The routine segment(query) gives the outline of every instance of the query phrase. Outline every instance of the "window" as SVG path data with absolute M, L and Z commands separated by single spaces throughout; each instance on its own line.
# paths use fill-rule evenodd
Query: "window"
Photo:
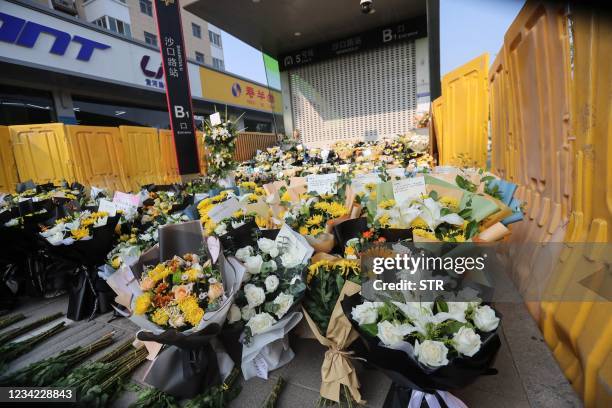
M 210 42 L 216 46 L 221 47 L 221 35 L 217 33 L 213 32 L 209 30 L 209 36 Z
M 92 22 L 100 27 L 111 31 L 125 36 L 131 39 L 131 33 L 130 24 L 124 22 L 108 16 L 104 16 Z
M 105 17 L 102 17 L 98 19 L 93 21 L 93 23 L 97 25 L 102 28 L 108 29 L 108 27 L 107 22 Z
M 152 16 L 152 2 L 149 0 L 139 0 L 140 8 L 141 12 L 149 16 Z
M 144 37 L 145 43 L 146 43 L 153 46 L 157 46 L 157 36 L 151 33 L 144 31 Z
M 109 101 L 92 100 L 80 97 L 78 95 L 73 98 L 74 111 L 77 123 L 81 125 L 102 126 L 119 126 L 121 125 L 154 127 L 162 129 L 170 129 L 168 109 L 156 109 L 140 107 L 121 103 L 115 104 Z
M 192 23 L 192 30 L 193 36 L 197 38 L 201 38 L 201 27 L 198 25 L 194 23 Z
M 0 89 L 0 125 L 14 125 L 29 124 L 48 123 L 57 121 L 52 95 L 49 93 L 27 89 L 5 86 L 3 85 Z
M 220 70 L 224 70 L 224 64 L 223 60 L 216 58 L 213 57 L 213 67 L 216 69 Z
M 195 53 L 195 57 L 196 61 L 203 64 L 205 61 L 205 59 L 204 54 L 196 51 Z

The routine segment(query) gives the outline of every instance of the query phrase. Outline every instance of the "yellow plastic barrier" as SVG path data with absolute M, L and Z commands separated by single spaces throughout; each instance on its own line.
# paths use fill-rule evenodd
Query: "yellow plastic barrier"
M 114 127 L 78 126 L 67 125 L 66 130 L 73 162 L 76 180 L 85 185 L 106 188 L 112 191 L 118 190 L 123 191 L 129 188 L 123 168 L 123 154 L 120 143 L 119 129 Z
M 487 159 L 488 124 L 489 114 L 488 79 L 489 54 L 485 53 L 469 62 L 445 75 L 442 80 L 442 95 L 444 99 L 442 140 L 439 158 L 441 164 L 453 164 L 460 165 L 465 164 L 478 167 L 485 167 Z
M 58 123 L 50 123 L 52 124 L 20 125 L 10 127 L 11 143 L 20 180 L 24 181 L 31 180 L 37 183 L 59 182 L 63 180 L 70 182 L 75 181 L 74 171 L 66 136 L 64 124 Z
M 561 242 L 564 238 L 570 210 L 572 159 L 571 154 L 572 144 L 569 132 L 569 60 L 566 18 L 562 4 L 527 2 L 505 34 L 503 51 L 494 64 L 491 78 L 493 164 L 495 170 L 518 184 L 519 188 L 516 195 L 526 203 L 527 209 L 525 220 L 513 227 L 513 233 L 510 239 L 516 242 Z M 540 296 L 545 289 L 542 285 L 556 268 L 560 253 L 549 253 L 537 245 L 520 246 L 521 252 L 514 251 L 509 255 L 518 260 L 512 273 L 519 290 L 533 298 Z M 540 304 L 536 302 L 527 305 L 536 320 L 540 321 Z
M 491 157 L 491 170 L 504 179 L 515 182 L 518 181 L 512 164 L 516 159 L 515 147 L 513 143 L 513 133 L 511 129 L 512 120 L 511 117 L 511 107 L 506 103 L 509 101 L 508 76 L 503 46 L 492 64 L 489 76 L 490 104 L 490 123 L 492 148 Z
M 143 184 L 164 184 L 160 159 L 161 153 L 158 132 L 156 128 L 128 126 L 119 126 L 120 138 L 123 151 L 124 163 L 124 167 L 130 191 L 137 191 Z
M 176 183 L 180 182 L 179 172 L 175 146 L 172 131 L 160 129 L 159 131 L 160 149 L 161 155 L 160 159 L 163 179 L 166 184 Z
M 612 149 L 612 109 L 608 98 L 612 90 L 612 78 L 609 69 L 595 68 L 608 66 L 612 48 L 612 29 L 604 17 L 591 12 L 575 11 L 573 15 L 574 47 L 574 68 L 571 91 L 571 120 L 572 132 L 575 137 L 575 163 L 573 176 L 572 209 L 566 240 L 570 249 L 566 253 L 568 261 L 573 261 L 560 271 L 560 278 L 577 270 L 587 276 L 599 273 L 604 277 L 606 265 L 612 264 L 611 254 L 598 251 L 584 253 L 574 242 L 596 242 L 609 243 L 612 235 L 612 164 L 610 160 Z M 546 341 L 553 349 L 557 360 L 574 387 L 583 397 L 586 407 L 610 407 L 612 379 L 610 362 L 612 347 L 612 316 L 609 302 L 593 291 L 585 290 L 582 302 L 542 303 L 545 316 L 542 326 Z M 556 290 L 566 292 L 577 289 L 572 285 L 564 286 L 563 281 L 557 284 Z
M 15 190 L 15 186 L 18 180 L 13 153 L 10 142 L 10 132 L 8 126 L 0 126 L 0 192 L 12 192 Z
M 432 146 L 432 152 L 436 151 L 440 156 L 442 151 L 443 137 L 443 96 L 440 96 L 432 102 L 432 120 L 436 146 L 434 150 Z

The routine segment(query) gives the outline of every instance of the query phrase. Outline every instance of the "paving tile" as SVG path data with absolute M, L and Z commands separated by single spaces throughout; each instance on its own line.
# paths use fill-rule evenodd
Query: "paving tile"
M 271 378 L 268 380 L 264 380 L 256 377 L 245 382 L 241 375 L 239 381 L 242 387 L 240 394 L 229 405 L 230 408 L 235 408 L 260 407 L 263 403 L 271 391 L 276 381 L 276 378 Z
M 522 304 L 508 303 L 496 305 L 504 317 L 501 329 L 502 345 L 495 366 L 499 371 L 498 375 L 481 377 L 468 387 L 453 393 L 471 407 L 514 408 L 531 407 L 571 407 L 582 406 L 578 398 L 556 364 L 537 327 Z M 314 407 L 319 398 L 320 370 L 326 349 L 315 340 L 292 337 L 291 344 L 296 356 L 289 364 L 271 373 L 268 381 L 256 378 L 245 382 L 240 379 L 244 389 L 230 407 L 260 407 L 280 375 L 288 382 L 279 400 L 278 407 Z M 48 340 L 9 366 L 12 371 L 30 363 L 50 356 L 62 350 L 93 341 L 107 332 L 115 331 L 115 344 L 89 358 L 96 359 L 135 334 L 138 328 L 126 318 L 111 319 L 113 314 L 107 313 L 89 321 L 72 322 L 67 330 Z M 377 370 L 366 369 L 356 361 L 363 398 L 367 400 L 369 407 L 381 407 L 390 386 L 390 380 Z M 67 296 L 52 299 L 31 299 L 22 301 L 19 307 L 10 313 L 25 313 L 29 318 L 1 331 L 6 331 L 58 311 L 65 313 L 67 306 Z M 127 390 L 112 406 L 117 407 L 126 407 L 135 400 L 136 394 Z M 132 381 L 143 385 L 143 377 L 150 364 L 148 360 L 133 372 Z
M 280 395 L 276 407 L 279 408 L 311 408 L 315 407 L 320 397 L 318 391 L 315 391 L 301 387 L 290 382 L 288 382 Z M 261 403 L 250 405 L 248 406 L 253 408 L 261 406 Z
M 531 407 L 528 401 L 524 398 L 503 397 L 498 394 L 491 393 L 474 387 L 466 387 L 465 389 L 453 392 L 454 395 L 462 400 L 468 407 L 483 408 L 529 408 Z
M 511 303 L 500 303 L 495 305 L 504 317 L 503 330 L 513 362 L 521 379 L 529 401 L 533 407 L 574 407 L 582 405 L 581 401 L 561 371 L 549 348 L 544 341 L 540 331 L 524 306 Z
M 468 387 L 487 392 L 502 397 L 506 397 L 527 402 L 527 397 L 523 383 L 514 364 L 503 330 L 500 330 L 501 346 L 496 359 L 494 366 L 498 371 L 498 375 L 481 376 L 472 384 Z M 502 325 L 505 323 L 502 320 Z

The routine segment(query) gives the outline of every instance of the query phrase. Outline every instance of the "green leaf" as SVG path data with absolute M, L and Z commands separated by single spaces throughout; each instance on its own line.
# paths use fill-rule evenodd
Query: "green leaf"
M 438 312 L 448 312 L 448 305 L 444 300 L 440 299 L 438 301 L 437 299 L 435 303 Z
M 472 215 L 472 209 L 470 208 L 465 208 L 459 212 L 458 215 L 463 218 L 466 219 Z
M 470 221 L 466 227 L 465 232 L 465 237 L 466 239 L 470 239 L 478 234 L 479 230 L 478 229 L 478 224 L 477 222 L 473 220 L 474 221 Z
M 372 323 L 370 324 L 366 324 L 360 325 L 360 328 L 367 333 L 374 337 L 376 337 L 378 333 L 377 323 Z
M 438 201 L 439 198 L 437 193 L 436 191 L 432 191 L 429 193 L 429 197 L 433 199 L 434 201 Z
M 473 192 L 477 191 L 476 190 L 476 185 L 463 177 L 461 175 L 457 175 L 455 179 L 456 184 L 461 188 L 468 191 Z

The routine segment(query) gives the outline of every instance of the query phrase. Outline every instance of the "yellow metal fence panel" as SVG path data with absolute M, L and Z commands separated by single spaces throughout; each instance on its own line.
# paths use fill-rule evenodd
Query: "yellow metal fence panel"
M 486 53 L 445 75 L 442 80 L 442 95 L 444 99 L 442 145 L 439 158 L 441 164 L 467 164 L 479 167 L 485 167 L 487 158 L 488 124 L 489 114 L 488 79 L 489 55 Z
M 12 192 L 15 190 L 15 186 L 18 180 L 13 153 L 10 142 L 10 132 L 8 126 L 0 126 L 0 192 Z
M 66 129 L 72 158 L 74 162 L 76 180 L 85 185 L 106 188 L 112 191 L 119 190 L 124 192 L 128 187 L 123 168 L 123 154 L 120 142 L 119 129 L 114 127 L 80 126 L 67 125 Z
M 159 131 L 160 149 L 161 155 L 160 159 L 164 183 L 171 184 L 180 182 L 179 172 L 175 146 L 172 131 L 170 130 L 164 130 L 160 129 Z
M 31 180 L 37 183 L 57 182 L 64 180 L 71 182 L 75 180 L 73 166 L 68 146 L 64 125 L 60 123 L 51 124 L 21 125 L 10 127 L 11 141 L 20 180 L 24 181 Z
M 137 191 L 141 185 L 148 184 L 160 184 L 164 183 L 160 158 L 161 153 L 158 132 L 156 128 L 128 126 L 120 126 L 120 137 L 124 159 L 124 166 L 130 190 Z

